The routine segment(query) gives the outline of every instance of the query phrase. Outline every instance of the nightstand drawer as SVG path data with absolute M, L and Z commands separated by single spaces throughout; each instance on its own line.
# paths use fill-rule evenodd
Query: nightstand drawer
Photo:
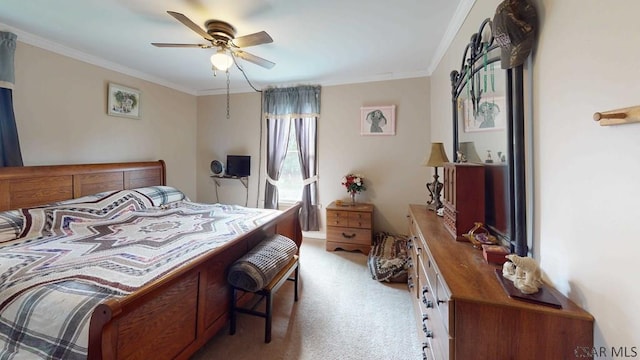
M 327 241 L 343 242 L 366 245 L 370 245 L 372 240 L 372 233 L 370 229 L 344 228 L 329 226 L 327 228 Z
M 333 226 L 348 227 L 349 225 L 349 212 L 337 211 L 327 211 L 327 217 L 326 221 L 328 226 Z
M 350 212 L 348 217 L 349 219 L 348 224 L 349 222 L 349 227 L 359 228 L 370 229 L 372 224 L 371 213 L 363 212 Z

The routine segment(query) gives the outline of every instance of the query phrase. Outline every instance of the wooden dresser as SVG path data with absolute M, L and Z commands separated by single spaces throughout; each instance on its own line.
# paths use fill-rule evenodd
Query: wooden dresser
M 372 241 L 373 215 L 373 205 L 369 203 L 357 203 L 354 207 L 347 202 L 339 206 L 333 201 L 326 209 L 327 232 L 326 237 L 326 250 L 333 250 L 340 249 L 352 251 L 356 250 L 360 251 L 364 254 L 368 254 L 371 248 Z
M 500 267 L 486 263 L 480 250 L 474 249 L 470 243 L 454 241 L 444 226 L 443 221 L 423 205 L 410 205 L 408 218 L 412 265 L 410 269 L 409 281 L 418 321 L 417 330 L 423 339 L 425 358 L 430 359 L 491 360 L 498 359 L 536 360 L 543 359 L 574 359 L 576 350 L 593 347 L 593 317 L 554 289 L 549 288 L 562 305 L 561 309 L 526 302 L 510 298 L 503 289 L 495 273 Z
M 444 220 L 446 228 L 453 238 L 457 238 L 470 231 L 474 226 L 475 222 L 485 222 L 485 174 L 484 166 L 480 164 L 464 163 L 445 163 L 444 168 L 443 197 L 444 215 Z

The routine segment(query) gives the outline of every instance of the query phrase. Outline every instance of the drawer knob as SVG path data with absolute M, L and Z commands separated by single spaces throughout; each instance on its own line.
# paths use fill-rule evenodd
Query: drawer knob
M 350 235 L 349 234 L 345 234 L 343 231 L 342 236 L 348 239 L 354 238 L 356 235 L 355 233 Z
M 427 338 L 434 338 L 433 331 L 429 330 L 425 333 Z
M 423 295 L 422 303 L 423 301 L 423 303 L 426 307 L 427 308 L 433 308 L 433 302 L 431 300 L 427 300 Z

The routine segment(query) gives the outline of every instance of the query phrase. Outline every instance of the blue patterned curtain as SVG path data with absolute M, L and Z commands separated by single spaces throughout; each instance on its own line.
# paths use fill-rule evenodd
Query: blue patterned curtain
M 18 136 L 13 107 L 12 93 L 15 81 L 14 66 L 14 57 L 16 45 L 16 35 L 9 32 L 0 32 L 0 167 L 17 166 L 23 166 L 23 163 Z
M 301 86 L 290 88 L 274 88 L 265 90 L 263 94 L 263 113 L 267 123 L 267 181 L 265 187 L 265 208 L 278 208 L 278 195 L 277 184 L 288 143 L 288 133 L 290 121 L 294 121 L 296 130 L 296 136 L 300 149 L 299 155 L 304 185 L 300 218 L 303 231 L 319 231 L 317 200 L 317 164 L 316 160 L 317 136 L 316 129 L 320 111 L 321 86 Z

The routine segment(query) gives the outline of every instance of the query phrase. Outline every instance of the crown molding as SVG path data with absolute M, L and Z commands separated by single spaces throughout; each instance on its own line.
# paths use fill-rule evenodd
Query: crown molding
M 440 42 L 428 68 L 428 76 L 431 76 L 439 64 L 448 49 L 451 45 L 456 35 L 462 26 L 466 18 L 477 0 L 461 0 Z
M 0 23 L 0 28 L 14 33 L 18 36 L 17 41 L 30 45 L 96 66 L 117 72 L 164 86 L 192 95 L 196 95 L 196 91 L 167 81 L 163 79 L 150 75 L 140 71 L 129 68 L 71 48 L 18 29 L 2 23 Z

